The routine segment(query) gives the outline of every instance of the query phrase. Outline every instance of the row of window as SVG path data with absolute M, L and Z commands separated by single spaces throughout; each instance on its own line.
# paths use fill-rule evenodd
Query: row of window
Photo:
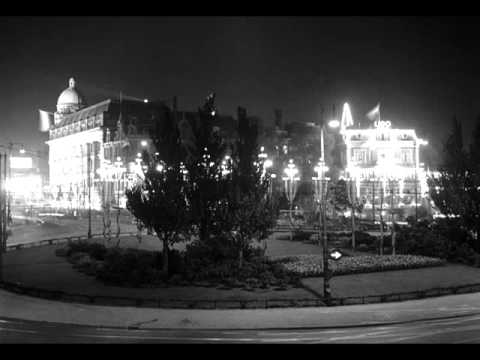
M 368 149 L 363 149 L 353 148 L 352 151 L 352 158 L 351 156 L 352 161 L 362 164 L 366 164 L 372 161 L 376 160 L 380 157 L 385 156 L 385 153 L 380 151 L 375 152 Z M 394 151 L 393 157 L 396 162 L 407 164 L 414 162 L 414 149 L 402 149 L 399 151 Z
M 376 136 L 376 140 L 381 141 L 390 141 L 391 137 L 389 133 L 378 133 Z M 401 134 L 394 137 L 394 139 L 402 141 L 411 141 L 415 139 L 410 135 L 405 134 Z M 370 136 L 359 134 L 355 134 L 350 137 L 350 140 L 357 141 L 368 140 Z
M 81 120 L 65 126 L 51 130 L 51 134 L 50 138 L 52 139 L 69 135 L 97 127 L 103 125 L 103 114 L 98 114 L 100 115 L 90 117 L 86 119 Z

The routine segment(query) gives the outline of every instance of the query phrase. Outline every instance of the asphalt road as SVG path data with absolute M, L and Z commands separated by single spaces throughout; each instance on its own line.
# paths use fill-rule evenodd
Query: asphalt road
M 0 343 L 480 343 L 480 313 L 430 320 L 414 321 L 389 325 L 336 328 L 282 329 L 250 330 L 189 330 L 105 328 L 18 320 L 0 318 Z

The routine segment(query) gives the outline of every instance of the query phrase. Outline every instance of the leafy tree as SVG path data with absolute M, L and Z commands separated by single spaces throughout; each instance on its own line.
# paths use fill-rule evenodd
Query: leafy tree
M 332 184 L 332 191 L 329 193 L 331 194 L 330 201 L 335 210 L 335 211 L 344 212 L 348 208 L 350 204 L 347 191 L 347 184 L 345 180 L 341 179 L 336 182 L 337 183 Z
M 187 198 L 189 188 L 183 172 L 182 160 L 183 152 L 176 120 L 173 116 L 167 116 L 164 122 L 158 123 L 156 128 L 151 135 L 158 155 L 153 155 L 143 152 L 143 163 L 146 167 L 143 182 L 126 191 L 127 201 L 127 209 L 150 230 L 154 230 L 159 239 L 163 242 L 163 260 L 162 264 L 164 274 L 168 277 L 169 261 L 169 246 L 174 243 L 183 240 L 183 234 L 188 231 L 190 224 L 190 208 Z
M 478 236 L 480 232 L 480 161 L 478 157 L 479 153 L 480 119 L 476 124 L 473 141 L 468 153 L 464 148 L 461 123 L 454 118 L 452 126 L 452 131 L 445 144 L 443 164 L 439 168 L 439 175 L 430 177 L 428 181 L 430 188 L 430 195 L 435 204 L 443 214 L 452 219 L 457 219 L 459 224 L 473 233 L 476 239 L 476 250 L 480 252 L 480 244 L 478 240 Z
M 204 105 L 198 109 L 198 117 L 189 120 L 189 126 L 191 130 L 192 138 L 189 144 L 188 152 L 185 163 L 186 168 L 188 172 L 188 178 L 190 189 L 188 199 L 192 207 L 192 215 L 195 222 L 198 226 L 200 240 L 204 242 L 208 241 L 216 225 L 214 216 L 219 199 L 222 197 L 222 163 L 227 152 L 227 146 L 214 126 L 213 122 L 217 114 L 214 102 L 216 95 L 212 94 L 207 97 Z
M 231 237 L 232 243 L 238 252 L 239 267 L 242 267 L 244 259 L 253 239 L 262 240 L 268 236 L 268 230 L 273 224 L 277 207 L 273 205 L 272 200 L 268 195 L 269 175 L 263 171 L 263 162 L 258 158 L 259 148 L 257 141 L 258 135 L 258 125 L 254 119 L 247 117 L 245 109 L 238 108 L 238 138 L 232 150 L 232 159 L 228 167 L 228 172 L 225 177 L 228 181 L 224 183 L 225 198 L 221 200 L 217 215 L 224 235 Z

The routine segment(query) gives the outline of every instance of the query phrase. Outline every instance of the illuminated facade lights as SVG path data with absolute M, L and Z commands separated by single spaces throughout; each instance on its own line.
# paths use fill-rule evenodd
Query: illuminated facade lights
M 391 121 L 383 121 L 378 118 L 373 123 L 373 127 L 364 129 L 352 128 L 353 122 L 348 104 L 345 103 L 340 132 L 345 143 L 346 161 L 343 174 L 344 178 L 355 182 L 357 197 L 364 200 L 366 209 L 371 206 L 374 195 L 377 203 L 382 191 L 384 198 L 394 195 L 394 208 L 409 206 L 415 206 L 415 195 L 417 198 L 417 206 L 421 205 L 422 200 L 428 197 L 427 173 L 420 161 L 420 147 L 429 144 L 425 140 L 418 138 L 414 129 L 393 129 Z M 383 206 L 387 209 L 390 205 L 390 201 L 384 200 Z

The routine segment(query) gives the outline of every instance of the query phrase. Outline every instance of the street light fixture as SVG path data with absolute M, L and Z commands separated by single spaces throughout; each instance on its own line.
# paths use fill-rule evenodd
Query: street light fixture
M 293 162 L 293 159 L 290 159 L 288 164 L 284 171 L 287 176 L 282 178 L 285 183 L 285 189 L 286 195 L 290 205 L 289 214 L 291 225 L 293 224 L 292 214 L 293 202 L 296 194 L 297 188 L 297 182 L 301 179 L 297 175 L 299 171 Z M 292 231 L 290 234 L 290 241 L 293 237 Z
M 335 119 L 328 121 L 328 126 L 331 128 L 338 128 L 340 125 L 340 121 Z

